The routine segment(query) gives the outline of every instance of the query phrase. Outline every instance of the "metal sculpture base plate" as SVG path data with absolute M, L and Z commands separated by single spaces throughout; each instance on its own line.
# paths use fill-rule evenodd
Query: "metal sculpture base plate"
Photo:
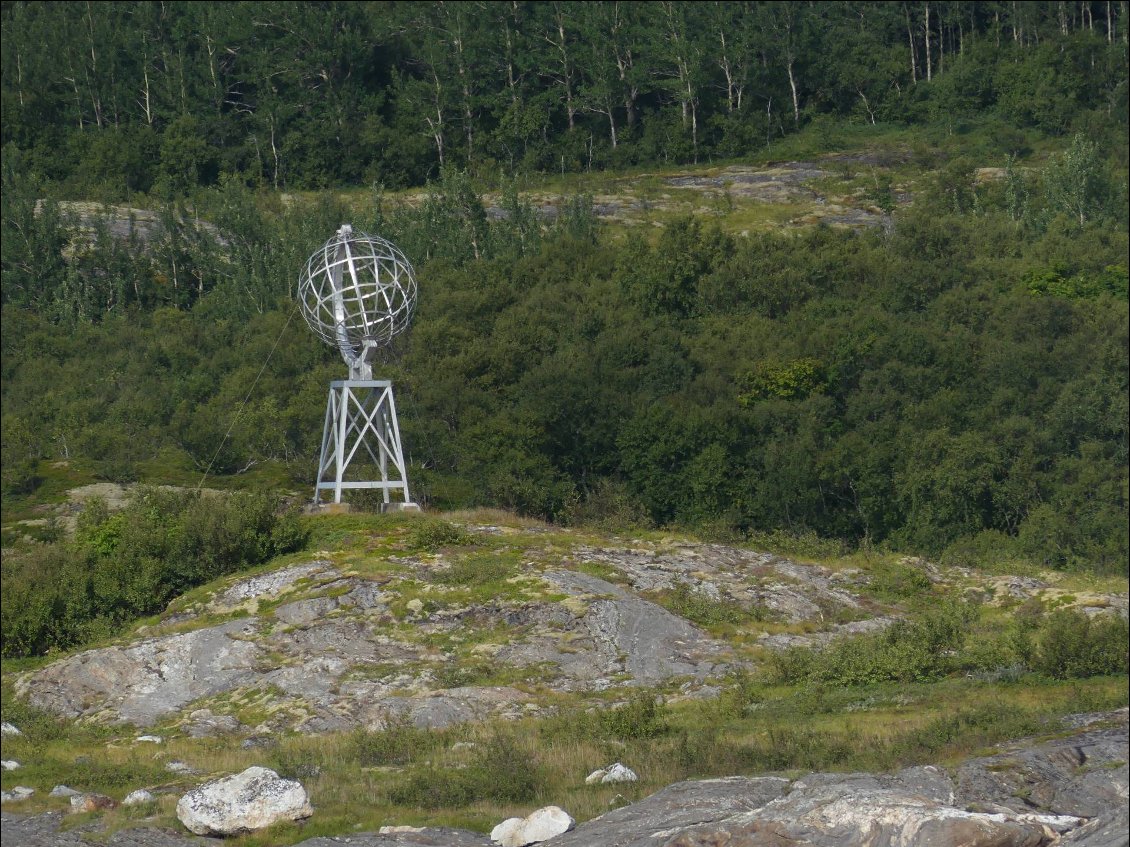
M 332 503 L 341 503 L 342 492 L 346 490 L 375 489 L 382 490 L 385 510 L 414 508 L 410 495 L 391 382 L 386 380 L 365 380 L 351 379 L 330 382 L 318 474 L 314 494 L 314 505 L 319 506 L 322 492 L 333 492 Z M 351 465 L 361 466 L 367 458 L 379 473 L 380 479 L 354 479 L 348 472 Z M 400 492 L 402 499 L 398 502 L 392 500 L 392 492 Z

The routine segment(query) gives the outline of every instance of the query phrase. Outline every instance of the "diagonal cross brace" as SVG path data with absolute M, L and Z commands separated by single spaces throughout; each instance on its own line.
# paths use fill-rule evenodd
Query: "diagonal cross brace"
M 391 503 L 391 492 L 400 491 L 405 504 L 411 504 L 404 458 L 391 383 L 385 380 L 351 380 L 331 382 L 328 399 L 314 500 L 317 505 L 322 492 L 333 491 L 333 502 L 340 503 L 342 491 L 350 489 L 382 489 L 385 504 Z M 380 480 L 356 480 L 347 478 L 347 473 L 362 446 L 379 469 Z

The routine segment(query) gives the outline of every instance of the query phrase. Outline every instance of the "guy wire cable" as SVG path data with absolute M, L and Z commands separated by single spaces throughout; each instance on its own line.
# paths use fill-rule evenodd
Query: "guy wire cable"
M 295 302 L 284 325 L 249 389 L 238 408 L 224 436 L 213 455 L 196 489 L 196 493 L 199 493 L 214 463 L 230 435 L 257 384 L 270 361 L 294 315 L 298 310 L 299 304 Z

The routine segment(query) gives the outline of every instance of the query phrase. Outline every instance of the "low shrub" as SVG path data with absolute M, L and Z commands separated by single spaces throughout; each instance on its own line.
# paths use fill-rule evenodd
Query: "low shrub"
M 451 586 L 475 586 L 506 579 L 515 574 L 513 559 L 504 555 L 487 553 L 461 557 L 453 562 L 449 568 L 435 572 L 433 579 L 437 582 Z
M 763 607 L 754 605 L 749 611 L 734 601 L 723 598 L 713 598 L 680 582 L 675 588 L 658 598 L 660 603 L 670 611 L 696 624 L 706 627 L 724 624 L 737 624 L 765 619 L 765 611 Z
M 622 482 L 602 478 L 583 498 L 574 492 L 566 501 L 559 516 L 560 522 L 567 526 L 586 526 L 606 532 L 636 531 L 640 528 L 649 528 L 654 524 L 645 507 L 636 499 Z
M 899 599 L 911 597 L 930 590 L 931 583 L 926 573 L 919 567 L 907 562 L 887 562 L 879 561 L 873 567 L 869 588 L 878 595 Z
M 780 529 L 767 532 L 750 532 L 745 539 L 749 546 L 786 556 L 803 559 L 825 560 L 838 558 L 849 552 L 848 546 L 842 540 L 822 537 L 812 531 L 800 532 L 792 532 Z
M 998 704 L 959 710 L 953 714 L 935 718 L 913 732 L 900 734 L 891 742 L 889 754 L 895 761 L 920 761 L 934 755 L 939 751 L 959 746 L 966 751 L 987 746 L 1004 738 L 1015 738 L 1036 733 L 1045 726 L 1044 719 L 1040 716 L 1008 704 Z
M 478 801 L 501 803 L 523 803 L 534 799 L 539 793 L 545 779 L 544 771 L 536 755 L 522 745 L 511 735 L 498 731 L 478 744 L 473 761 L 464 768 L 447 769 L 429 765 L 413 771 L 389 790 L 389 799 L 396 804 L 429 809 L 462 807 Z
M 954 668 L 968 628 L 976 613 L 976 606 L 951 601 L 939 604 L 917 620 L 897 622 L 882 632 L 840 641 L 822 651 L 796 648 L 771 655 L 768 664 L 771 678 L 780 683 L 814 682 L 845 686 L 857 686 L 889 681 L 906 682 L 927 681 L 941 677 Z
M 614 709 L 598 713 L 598 724 L 603 734 L 621 740 L 652 738 L 665 734 L 669 729 L 665 705 L 648 692 L 639 692 L 632 695 L 626 703 Z
M 425 517 L 415 521 L 409 536 L 409 544 L 412 549 L 433 552 L 444 547 L 459 546 L 471 543 L 473 537 L 457 526 L 446 521 L 436 518 Z
M 410 764 L 433 752 L 439 745 L 442 736 L 429 730 L 416 727 L 407 720 L 391 721 L 384 731 L 357 730 L 351 735 L 347 754 L 364 767 L 395 765 L 400 766 Z
M 121 511 L 111 514 L 104 501 L 89 500 L 72 539 L 26 549 L 3 557 L 4 592 L 0 606 L 0 651 L 6 658 L 42 654 L 51 649 L 66 649 L 114 634 L 125 622 L 160 611 L 171 598 L 197 585 L 300 548 L 306 536 L 294 513 L 279 514 L 277 499 L 258 494 L 204 495 L 198 492 L 144 489 Z
M 1128 646 L 1130 631 L 1127 621 L 1119 616 L 1107 615 L 1091 618 L 1076 609 L 1060 609 L 1046 616 L 1035 637 L 1034 649 L 1030 661 L 1034 671 L 1056 679 L 1078 679 L 1102 675 L 1128 673 Z

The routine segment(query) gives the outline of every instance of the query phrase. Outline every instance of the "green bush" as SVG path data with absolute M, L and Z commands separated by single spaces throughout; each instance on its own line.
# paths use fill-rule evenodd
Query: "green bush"
M 440 742 L 440 736 L 426 729 L 418 728 L 406 720 L 393 721 L 382 731 L 355 730 L 350 739 L 349 754 L 362 766 L 407 765 L 435 750 Z
M 848 547 L 839 539 L 824 538 L 813 532 L 797 532 L 779 529 L 766 532 L 750 531 L 745 540 L 748 545 L 756 549 L 761 549 L 787 556 L 805 559 L 831 559 L 842 556 L 848 552 Z
M 710 626 L 722 624 L 740 624 L 746 622 L 765 619 L 765 610 L 755 604 L 749 611 L 734 601 L 723 598 L 715 599 L 700 591 L 696 591 L 685 583 L 679 583 L 674 589 L 659 598 L 659 602 L 672 612 L 700 626 Z
M 396 784 L 389 791 L 389 798 L 392 803 L 418 808 L 431 809 L 463 807 L 475 801 L 475 785 L 462 770 L 453 772 L 442 768 L 429 767 L 409 773 L 403 781 Z
M 73 539 L 13 552 L 3 560 L 4 593 L 0 605 L 0 651 L 6 657 L 37 655 L 52 649 L 66 649 L 111 635 L 130 620 L 160 611 L 171 598 L 197 585 L 299 548 L 306 537 L 294 513 L 279 514 L 277 500 L 260 494 L 204 495 L 197 492 L 141 489 L 127 507 L 112 515 L 104 502 L 92 499 L 79 519 Z
M 931 582 L 926 573 L 919 567 L 901 561 L 899 562 L 879 562 L 874 565 L 869 587 L 879 595 L 896 598 L 907 598 L 930 590 Z
M 1031 662 L 1033 669 L 1042 674 L 1057 679 L 1076 679 L 1108 674 L 1125 674 L 1128 670 L 1128 644 L 1130 633 L 1127 621 L 1118 616 L 1106 615 L 1090 619 L 1085 613 L 1072 609 L 1061 609 L 1046 617 L 1035 639 L 1035 647 Z
M 420 518 L 415 523 L 409 536 L 409 544 L 414 549 L 433 552 L 443 547 L 459 546 L 471 543 L 472 537 L 461 528 L 446 521 L 436 518 Z
M 621 481 L 602 478 L 583 498 L 574 493 L 566 501 L 559 518 L 565 526 L 587 526 L 605 532 L 633 531 L 651 526 L 652 522 L 646 508 L 636 499 Z
M 911 733 L 903 733 L 893 741 L 891 753 L 901 761 L 921 761 L 948 747 L 959 744 L 964 750 L 976 749 L 996 742 L 1003 738 L 1017 738 L 1040 731 L 1044 724 L 1040 717 L 1011 705 L 987 705 L 958 711 L 954 714 L 938 717 Z
M 622 740 L 652 738 L 666 734 L 669 729 L 665 705 L 658 701 L 654 695 L 647 692 L 639 692 L 633 694 L 626 703 L 612 710 L 600 712 L 598 716 L 599 727 L 605 735 Z
M 513 575 L 515 571 L 514 563 L 508 557 L 498 554 L 484 553 L 464 557 L 457 560 L 447 569 L 436 572 L 433 578 L 438 582 L 452 586 L 470 586 L 481 585 L 506 579 Z
M 828 382 L 822 362 L 811 358 L 802 358 L 785 363 L 769 361 L 758 363 L 755 369 L 743 375 L 741 381 L 742 393 L 738 396 L 739 403 L 748 406 L 767 399 L 802 399 L 810 394 L 824 390 Z
M 477 746 L 474 759 L 467 767 L 460 769 L 445 769 L 429 765 L 410 773 L 405 780 L 392 787 L 388 795 L 393 803 L 430 809 L 461 807 L 480 801 L 500 803 L 524 803 L 536 798 L 544 780 L 542 769 L 536 757 L 509 735 L 497 732 Z
M 840 641 L 820 652 L 804 648 L 796 648 L 772 655 L 769 660 L 770 677 L 779 682 L 792 684 L 803 682 L 848 686 L 858 686 L 890 681 L 903 682 L 918 682 L 936 679 L 953 670 L 968 627 L 975 615 L 975 607 L 965 604 L 946 602 L 934 607 L 918 620 L 897 622 L 882 632 Z

